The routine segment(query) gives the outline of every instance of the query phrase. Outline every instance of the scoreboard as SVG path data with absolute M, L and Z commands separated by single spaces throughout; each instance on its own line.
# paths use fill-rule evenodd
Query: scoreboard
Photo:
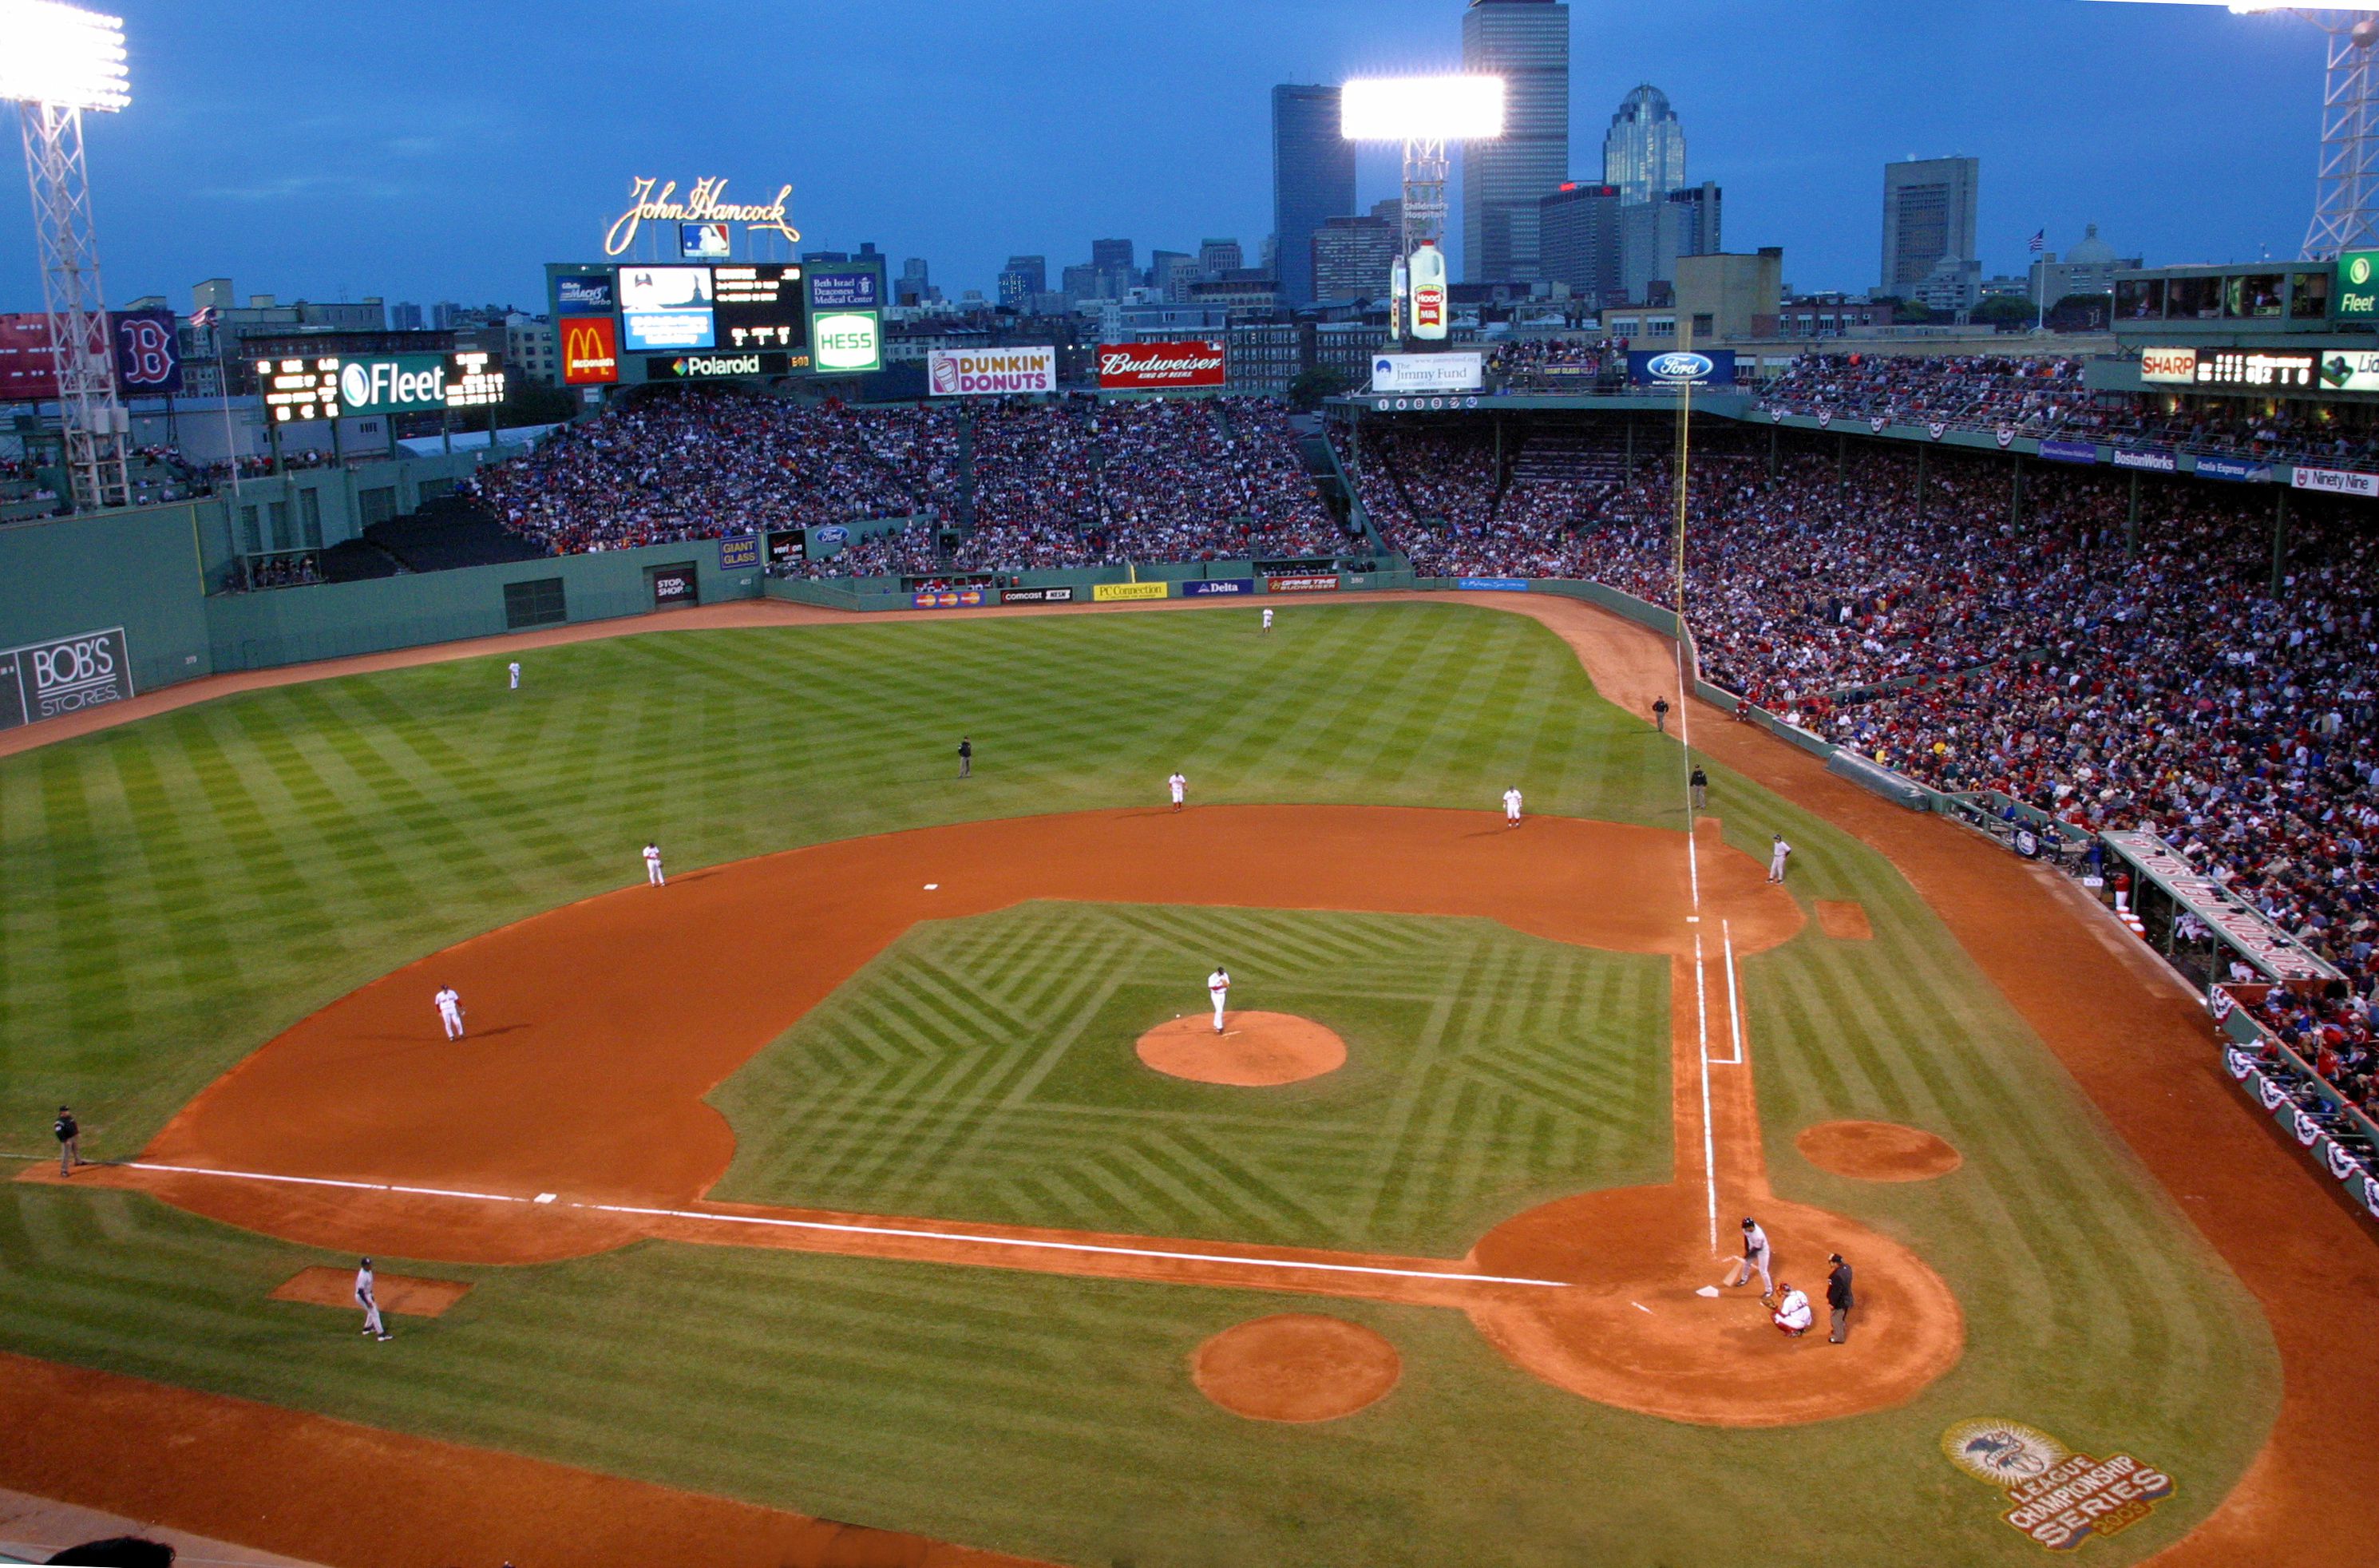
M 548 285 L 567 384 L 586 387 L 664 380 L 763 379 L 784 375 L 865 373 L 881 368 L 881 270 L 876 264 L 717 260 L 703 265 L 685 260 L 649 263 L 548 264 Z

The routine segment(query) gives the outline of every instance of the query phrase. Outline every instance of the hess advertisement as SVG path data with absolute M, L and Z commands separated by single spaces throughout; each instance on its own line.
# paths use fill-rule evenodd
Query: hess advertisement
M 1102 345 L 1098 350 L 1099 388 L 1110 391 L 1157 391 L 1193 388 L 1219 388 L 1226 383 L 1226 354 L 1223 343 L 1209 341 L 1178 341 Z

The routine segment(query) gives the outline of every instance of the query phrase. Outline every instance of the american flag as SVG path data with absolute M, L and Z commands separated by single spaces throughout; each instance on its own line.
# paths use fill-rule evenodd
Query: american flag
M 205 307 L 195 309 L 190 318 L 190 325 L 195 329 L 201 329 L 211 326 L 218 320 L 220 312 L 216 308 Z
M 2028 248 L 2033 253 L 2040 253 L 2045 248 L 2045 227 L 2036 231 L 2028 243 Z

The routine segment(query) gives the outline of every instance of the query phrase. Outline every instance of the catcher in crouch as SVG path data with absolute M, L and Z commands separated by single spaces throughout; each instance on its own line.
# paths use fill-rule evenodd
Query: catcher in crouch
M 1771 1314 L 1772 1322 L 1788 1336 L 1799 1337 L 1812 1326 L 1813 1312 L 1806 1295 L 1788 1283 L 1779 1282 L 1777 1288 L 1780 1297 Z

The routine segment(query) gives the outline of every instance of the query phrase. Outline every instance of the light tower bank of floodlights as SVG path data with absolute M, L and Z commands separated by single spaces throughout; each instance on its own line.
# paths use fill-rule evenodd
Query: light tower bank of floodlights
M 2379 45 L 2379 11 L 2360 7 L 2288 5 L 2279 0 L 2123 0 L 2127 3 L 2219 5 L 2235 13 L 2287 13 L 2311 23 L 2325 34 L 2327 46 L 2321 117 L 2322 139 L 2314 207 L 2303 249 L 2306 259 L 2333 259 L 2342 251 L 2379 247 L 2379 78 L 2374 78 L 2374 45 Z
M 0 0 L 0 97 L 18 105 L 61 412 L 64 453 L 76 511 L 127 504 L 129 492 L 125 455 L 129 423 L 116 394 L 113 351 L 95 244 L 81 123 L 83 111 L 120 112 L 129 103 L 123 28 L 120 19 L 46 0 Z
M 1447 278 L 1442 241 L 1447 220 L 1448 149 L 1450 144 L 1499 138 L 1503 130 L 1504 82 L 1495 76 L 1451 76 L 1358 78 L 1341 87 L 1342 136 L 1348 140 L 1398 143 L 1402 149 L 1402 233 L 1391 283 L 1392 335 L 1442 344 L 1448 334 Z

